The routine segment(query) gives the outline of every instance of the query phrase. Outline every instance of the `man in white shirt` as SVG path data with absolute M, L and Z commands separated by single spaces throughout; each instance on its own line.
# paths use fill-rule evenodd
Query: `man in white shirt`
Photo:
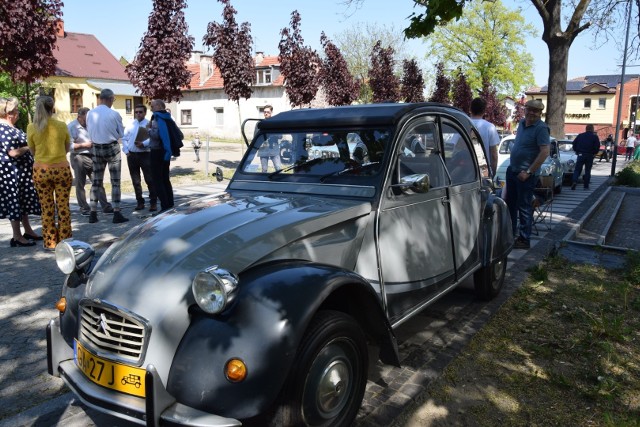
M 87 177 L 93 182 L 93 164 L 91 152 L 92 143 L 86 129 L 86 118 L 89 108 L 83 107 L 77 111 L 77 119 L 72 121 L 67 125 L 70 135 L 71 144 L 70 151 L 70 162 L 74 172 L 75 182 L 75 189 L 77 202 L 80 207 L 82 216 L 90 216 L 90 206 L 86 201 L 85 185 Z M 99 189 L 98 198 L 101 206 L 104 213 L 114 213 L 113 208 L 107 200 L 104 188 L 102 185 Z
M 150 153 L 147 127 L 148 121 L 145 116 L 147 111 L 146 106 L 140 104 L 135 106 L 134 111 L 134 121 L 124 130 L 123 145 L 123 151 L 127 158 L 127 165 L 132 181 L 137 202 L 135 211 L 143 210 L 145 206 L 141 182 L 141 171 L 149 192 L 149 200 L 150 206 L 149 211 L 157 211 L 157 196 L 152 181 L 151 176 Z
M 482 139 L 486 153 L 489 155 L 488 164 L 491 176 L 493 177 L 498 166 L 498 146 L 500 139 L 496 127 L 494 125 L 483 118 L 486 108 L 486 101 L 481 98 L 476 98 L 472 100 L 470 108 L 471 116 L 472 121 L 476 127 Z
M 634 134 L 630 134 L 627 139 L 626 143 L 626 147 L 625 160 L 631 160 L 633 156 L 634 150 L 634 148 L 637 142 L 637 140 Z
M 120 186 L 121 170 L 121 153 L 118 140 L 124 136 L 124 129 L 121 115 L 111 108 L 115 99 L 113 91 L 109 89 L 103 89 L 99 96 L 101 104 L 87 113 L 87 128 L 90 138 L 93 143 L 92 150 L 94 177 L 91 189 L 91 212 L 89 218 L 90 223 L 98 223 L 97 208 L 99 187 L 103 186 L 104 172 L 108 164 L 112 188 L 112 202 L 114 210 L 113 223 L 121 223 L 129 221 L 120 213 L 121 190 Z

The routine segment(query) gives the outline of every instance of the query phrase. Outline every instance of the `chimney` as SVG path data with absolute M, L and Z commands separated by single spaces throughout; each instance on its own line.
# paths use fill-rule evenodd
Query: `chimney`
M 64 27 L 64 21 L 61 19 L 57 20 L 56 20 L 55 24 L 56 32 L 57 37 L 64 38 L 65 34 Z
M 260 51 L 256 52 L 255 60 L 255 64 L 258 65 L 264 60 L 264 52 Z

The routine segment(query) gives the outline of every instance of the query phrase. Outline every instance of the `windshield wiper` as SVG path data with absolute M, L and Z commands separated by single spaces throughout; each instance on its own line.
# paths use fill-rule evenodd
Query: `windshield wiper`
M 320 177 L 320 182 L 324 182 L 325 179 L 331 177 L 331 176 L 342 175 L 342 174 L 354 171 L 359 171 L 364 169 L 368 169 L 370 166 L 379 164 L 381 162 L 368 162 L 370 163 L 361 164 L 341 170 L 332 172 L 327 174 Z
M 286 168 L 277 170 L 273 172 L 268 175 L 268 178 L 271 179 L 275 176 L 281 173 L 289 171 L 293 169 L 299 168 L 317 163 L 322 160 L 325 160 L 321 158 L 315 158 L 313 159 L 309 159 L 301 163 L 296 163 L 287 167 Z

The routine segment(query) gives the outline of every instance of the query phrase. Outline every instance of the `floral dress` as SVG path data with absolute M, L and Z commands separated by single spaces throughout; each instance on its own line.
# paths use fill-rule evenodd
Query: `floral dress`
M 27 146 L 26 133 L 5 123 L 0 123 L 0 218 L 7 218 L 13 221 L 19 221 L 24 214 L 41 215 L 41 208 L 32 178 L 34 159 L 30 152 L 16 158 L 9 156 L 9 151 L 22 147 Z

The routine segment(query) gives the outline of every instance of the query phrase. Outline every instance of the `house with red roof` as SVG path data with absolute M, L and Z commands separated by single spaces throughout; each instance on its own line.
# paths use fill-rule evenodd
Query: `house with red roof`
M 169 104 L 174 119 L 188 139 L 198 132 L 201 138 L 206 136 L 214 138 L 237 139 L 241 137 L 240 130 L 240 122 L 250 118 L 263 118 L 263 110 L 265 105 L 273 105 L 274 114 L 291 109 L 289 101 L 284 89 L 284 79 L 280 72 L 280 65 L 277 56 L 265 56 L 262 52 L 258 52 L 254 58 L 256 71 L 256 77 L 251 97 L 247 99 L 240 99 L 239 105 L 240 111 L 236 102 L 229 101 L 223 87 L 223 80 L 218 69 L 214 64 L 212 55 L 208 55 L 201 52 L 193 52 L 187 66 L 192 75 L 189 89 L 182 88 L 183 97 L 180 101 Z M 249 134 L 253 134 L 253 122 Z
M 116 95 L 113 108 L 121 114 L 125 124 L 133 119 L 133 106 L 143 102 L 143 98 L 137 94 L 127 75 L 123 66 L 94 35 L 88 34 L 65 32 L 63 21 L 58 21 L 57 26 L 57 43 L 53 53 L 58 62 L 55 75 L 47 78 L 42 82 L 41 93 L 53 96 L 55 102 L 56 118 L 68 123 L 76 118 L 78 109 L 82 107 L 92 108 L 98 105 L 99 92 L 104 88 L 112 89 Z

